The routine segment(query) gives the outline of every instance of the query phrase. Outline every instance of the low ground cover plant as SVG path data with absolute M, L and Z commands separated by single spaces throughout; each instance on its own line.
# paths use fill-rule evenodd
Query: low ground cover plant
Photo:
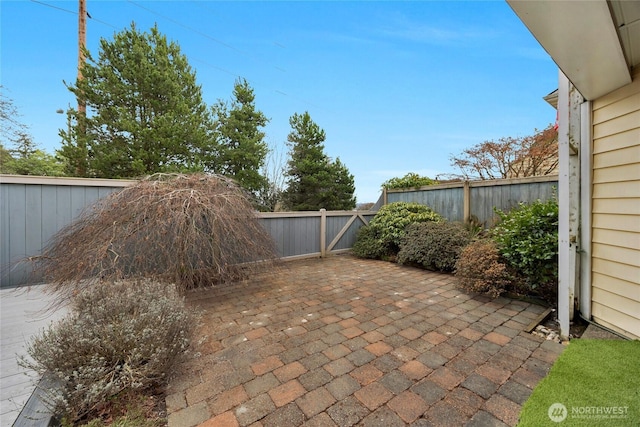
M 71 424 L 109 412 L 109 403 L 123 396 L 152 393 L 165 384 L 172 365 L 189 347 L 191 337 L 198 317 L 187 310 L 175 287 L 146 279 L 131 281 L 107 282 L 82 289 L 73 299 L 70 314 L 35 337 L 28 346 L 27 352 L 31 359 L 21 358 L 21 364 L 42 374 L 47 373 L 58 385 L 58 389 L 44 390 L 47 403 L 54 412 Z
M 383 206 L 369 223 L 369 225 L 361 228 L 353 248 L 353 253 L 361 257 L 383 259 L 396 256 L 399 250 L 400 242 L 406 233 L 406 229 L 409 224 L 421 222 L 440 222 L 445 219 L 427 206 L 416 203 L 395 202 Z
M 453 271 L 462 250 L 471 240 L 472 234 L 462 223 L 445 222 L 430 222 L 410 224 L 407 228 L 406 235 L 402 238 L 397 259 L 398 263 L 419 266 L 430 270 L 448 272 Z

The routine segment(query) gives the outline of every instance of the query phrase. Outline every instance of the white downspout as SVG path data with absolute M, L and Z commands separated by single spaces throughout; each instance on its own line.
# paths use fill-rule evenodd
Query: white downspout
M 592 185 L 592 138 L 591 101 L 586 101 L 581 106 L 581 136 L 580 159 L 580 242 L 579 252 L 580 258 L 579 291 L 579 309 L 583 318 L 591 321 L 591 253 Z

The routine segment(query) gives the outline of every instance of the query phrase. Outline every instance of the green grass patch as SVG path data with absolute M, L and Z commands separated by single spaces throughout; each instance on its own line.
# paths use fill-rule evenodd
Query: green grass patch
M 563 426 L 640 426 L 640 341 L 594 340 L 578 339 L 572 341 L 555 362 L 548 375 L 538 385 L 523 407 L 518 427 Z

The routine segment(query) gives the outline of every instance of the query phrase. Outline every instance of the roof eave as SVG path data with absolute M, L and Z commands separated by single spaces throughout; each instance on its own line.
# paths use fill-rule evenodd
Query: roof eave
M 586 99 L 593 100 L 631 82 L 631 76 L 607 0 L 588 1 L 534 1 L 506 0 L 510 6 L 563 72 Z

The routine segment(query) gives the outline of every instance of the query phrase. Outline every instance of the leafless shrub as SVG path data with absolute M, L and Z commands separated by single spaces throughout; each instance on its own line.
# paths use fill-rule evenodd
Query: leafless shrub
M 247 197 L 233 181 L 219 176 L 200 174 L 155 174 L 103 199 L 84 211 L 76 221 L 59 231 L 45 248 L 37 264 L 37 269 L 54 290 L 68 296 L 96 281 L 112 281 L 126 278 L 147 277 L 166 282 L 175 283 L 180 291 L 231 281 L 272 266 L 277 256 L 272 238 L 261 225 Z

